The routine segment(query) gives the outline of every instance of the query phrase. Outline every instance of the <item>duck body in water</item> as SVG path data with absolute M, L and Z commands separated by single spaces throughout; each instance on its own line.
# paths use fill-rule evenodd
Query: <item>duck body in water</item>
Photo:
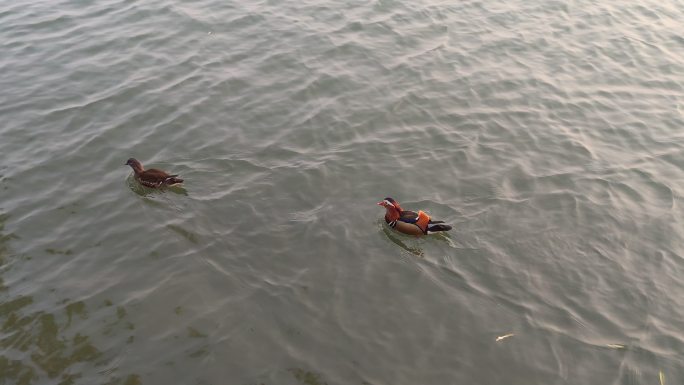
M 171 175 L 162 170 L 154 169 L 144 169 L 143 165 L 139 161 L 134 158 L 129 158 L 125 165 L 129 165 L 133 170 L 135 174 L 135 179 L 144 186 L 152 188 L 167 187 L 177 185 L 183 183 L 183 179 L 178 178 L 178 174 Z
M 405 234 L 419 236 L 426 235 L 432 232 L 437 232 L 448 231 L 453 228 L 442 221 L 432 220 L 430 216 L 422 211 L 417 212 L 402 209 L 398 202 L 392 198 L 388 197 L 377 203 L 379 205 L 385 207 L 386 211 L 385 216 L 385 221 L 389 226 L 398 231 Z

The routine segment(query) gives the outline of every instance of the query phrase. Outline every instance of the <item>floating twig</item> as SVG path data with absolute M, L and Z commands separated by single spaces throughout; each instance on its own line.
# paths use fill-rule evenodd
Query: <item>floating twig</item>
M 511 337 L 515 335 L 514 333 L 509 333 L 511 334 L 501 335 L 503 336 L 498 336 L 495 341 L 498 342 L 504 339 Z

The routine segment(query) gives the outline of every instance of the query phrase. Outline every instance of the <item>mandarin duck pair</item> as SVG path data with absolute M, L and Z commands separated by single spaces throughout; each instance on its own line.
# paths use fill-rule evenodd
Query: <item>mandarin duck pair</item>
M 430 232 L 439 232 L 452 230 L 451 226 L 444 224 L 444 221 L 431 220 L 431 217 L 422 211 L 417 213 L 413 211 L 403 210 L 397 201 L 390 197 L 388 197 L 376 204 L 386 208 L 385 221 L 391 228 L 405 234 L 419 236 L 426 235 Z M 154 169 L 144 169 L 143 165 L 136 159 L 131 158 L 124 164 L 130 166 L 133 170 L 137 181 L 144 186 L 152 188 L 169 187 L 183 183 L 183 179 L 178 178 L 178 175 L 171 175 L 162 170 Z

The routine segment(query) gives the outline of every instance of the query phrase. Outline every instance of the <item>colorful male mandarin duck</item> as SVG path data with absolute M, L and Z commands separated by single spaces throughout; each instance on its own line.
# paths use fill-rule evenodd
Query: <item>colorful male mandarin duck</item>
M 141 184 L 148 187 L 155 188 L 162 186 L 171 186 L 183 183 L 183 179 L 177 178 L 178 175 L 170 175 L 162 170 L 152 169 L 145 170 L 142 164 L 138 160 L 131 158 L 124 164 L 130 166 L 133 170 L 135 174 L 135 179 Z
M 427 214 L 422 211 L 416 212 L 403 210 L 399 204 L 392 198 L 388 197 L 376 204 L 386 208 L 385 221 L 389 226 L 402 233 L 419 236 L 428 234 L 428 232 L 449 231 L 452 227 L 443 223 L 445 221 L 433 221 Z

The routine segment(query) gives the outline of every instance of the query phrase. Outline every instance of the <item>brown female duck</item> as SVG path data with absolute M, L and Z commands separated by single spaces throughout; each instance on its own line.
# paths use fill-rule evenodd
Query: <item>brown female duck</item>
M 148 187 L 155 188 L 163 186 L 171 186 L 183 183 L 183 179 L 177 178 L 178 175 L 170 175 L 162 170 L 152 169 L 145 170 L 142 164 L 138 160 L 131 158 L 124 164 L 130 166 L 133 170 L 135 174 L 135 179 L 141 184 Z
M 426 235 L 430 232 L 448 231 L 453 228 L 442 221 L 436 221 L 431 219 L 429 215 L 420 210 L 418 213 L 411 211 L 403 210 L 397 201 L 392 198 L 388 197 L 376 204 L 386 208 L 385 221 L 389 226 L 402 233 L 419 236 Z

